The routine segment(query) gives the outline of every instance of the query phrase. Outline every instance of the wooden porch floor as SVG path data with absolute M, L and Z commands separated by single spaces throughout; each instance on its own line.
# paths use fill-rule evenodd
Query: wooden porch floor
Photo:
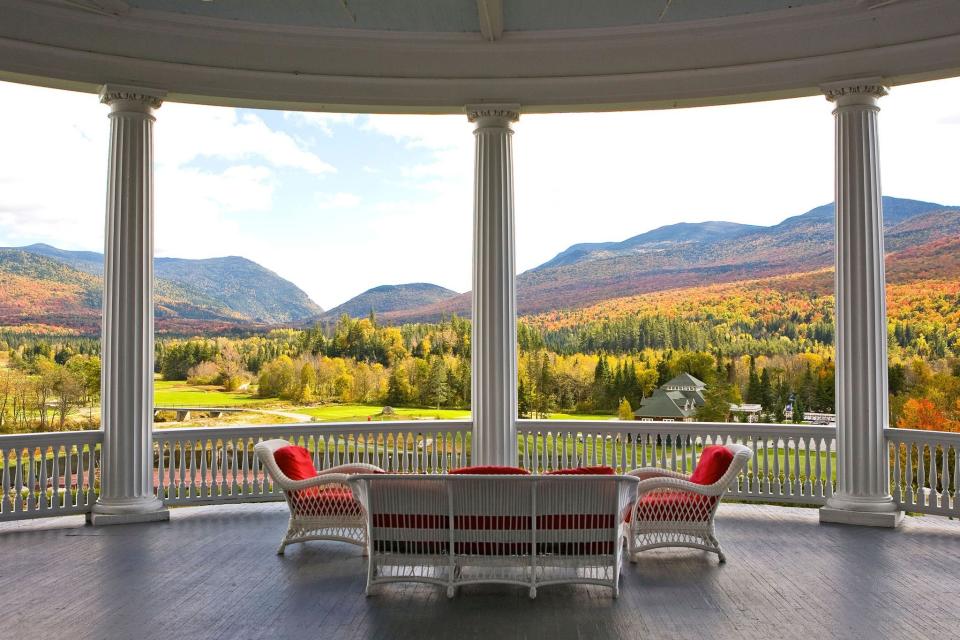
M 351 638 L 479 640 L 597 638 L 744 638 L 824 640 L 828 638 L 951 638 L 960 633 L 960 523 L 933 517 L 908 518 L 900 531 L 818 524 L 816 510 L 752 505 L 722 505 L 718 521 L 719 536 L 726 549 L 729 563 L 719 567 L 714 556 L 691 550 L 648 551 L 638 564 L 623 567 L 620 600 L 613 600 L 608 589 L 586 586 L 543 587 L 533 602 L 524 589 L 500 586 L 467 586 L 450 602 L 441 588 L 417 584 L 380 586 L 372 597 L 364 597 L 365 561 L 358 548 L 340 543 L 314 542 L 290 547 L 283 558 L 274 554 L 286 521 L 284 503 L 175 509 L 170 522 L 91 529 L 78 518 L 0 524 L 0 638 L 141 639 Z

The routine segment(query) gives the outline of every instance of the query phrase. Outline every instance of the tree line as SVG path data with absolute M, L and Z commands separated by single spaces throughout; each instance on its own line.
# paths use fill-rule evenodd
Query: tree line
M 99 401 L 101 374 L 100 357 L 95 353 L 100 349 L 84 342 L 72 342 L 53 344 L 45 340 L 17 340 L 12 347 L 7 340 L 1 340 L 0 348 L 6 357 L 0 365 L 0 433 L 60 431 L 81 428 L 95 428 L 99 426 L 99 415 L 94 415 L 93 408 Z

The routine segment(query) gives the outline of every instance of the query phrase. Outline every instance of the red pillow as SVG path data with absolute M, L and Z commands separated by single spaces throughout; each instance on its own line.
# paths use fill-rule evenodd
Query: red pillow
M 286 446 L 278 449 L 274 452 L 274 458 L 279 468 L 286 476 L 292 480 L 302 480 L 318 476 L 317 471 L 314 465 L 312 456 L 307 449 L 299 446 Z
M 449 471 L 449 475 L 529 475 L 529 472 L 525 469 L 517 467 L 506 466 L 485 465 L 487 466 L 473 466 L 465 467 Z
M 725 447 L 721 445 L 714 445 L 703 448 L 699 461 L 690 478 L 691 482 L 703 485 L 709 485 L 713 484 L 720 479 L 727 470 L 733 459 L 733 454 Z
M 609 466 L 586 466 L 588 467 L 583 467 L 560 469 L 547 472 L 546 475 L 615 475 L 615 470 Z

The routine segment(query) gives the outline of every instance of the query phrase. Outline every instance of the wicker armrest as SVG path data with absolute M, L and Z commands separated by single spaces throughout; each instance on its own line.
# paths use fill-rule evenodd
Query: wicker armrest
M 333 484 L 346 485 L 351 474 L 343 473 L 322 473 L 314 477 L 298 481 L 294 481 L 287 479 L 280 487 L 286 491 L 298 491 L 310 488 Z
M 688 479 L 688 475 L 686 474 L 657 467 L 641 467 L 628 472 L 625 475 L 636 477 L 641 481 L 653 478 L 667 478 L 680 479 L 684 480 Z
M 719 495 L 723 492 L 723 488 L 717 484 L 709 485 L 703 485 L 691 482 L 684 476 L 682 478 L 670 477 L 661 477 L 649 478 L 638 483 L 637 488 L 637 496 L 639 497 L 652 491 L 666 489 L 666 490 L 688 492 L 708 496 L 714 496 Z
M 383 473 L 384 470 L 380 467 L 372 464 L 360 463 L 349 463 L 320 470 L 317 474 L 322 475 L 334 473 L 345 474 L 360 474 Z

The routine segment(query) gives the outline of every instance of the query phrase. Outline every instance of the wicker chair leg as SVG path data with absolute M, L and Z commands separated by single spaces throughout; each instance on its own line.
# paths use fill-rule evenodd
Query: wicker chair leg
M 709 543 L 713 546 L 715 550 L 714 552 L 718 555 L 719 564 L 723 564 L 727 561 L 724 553 L 717 538 L 713 535 L 709 535 L 708 538 Z

